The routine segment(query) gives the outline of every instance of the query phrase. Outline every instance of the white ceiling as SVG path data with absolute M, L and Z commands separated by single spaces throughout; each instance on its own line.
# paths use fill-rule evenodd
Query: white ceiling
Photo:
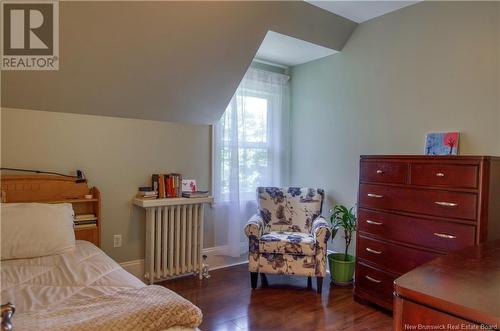
M 256 59 L 262 60 L 287 66 L 292 66 L 308 62 L 314 60 L 337 53 L 337 51 L 332 49 L 315 44 L 299 39 L 271 31 L 268 31 L 255 56 Z
M 361 1 L 318 1 L 304 0 L 307 2 L 315 6 L 344 17 L 356 22 L 360 23 L 402 8 L 408 6 L 409 6 L 421 1 L 379 1 L 375 0 Z
M 266 35 L 255 57 L 256 59 L 287 66 L 294 66 L 328 56 L 337 53 L 337 51 L 299 39 L 271 31 L 269 31 Z M 379 1 L 375 0 L 357 1 L 341 0 L 343 1 L 326 1 L 304 0 L 313 5 L 351 20 L 360 23 L 419 2 L 420 1 Z

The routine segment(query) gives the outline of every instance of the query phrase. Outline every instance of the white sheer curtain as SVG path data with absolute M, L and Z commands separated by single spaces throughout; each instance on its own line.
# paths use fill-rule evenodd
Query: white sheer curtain
M 214 126 L 214 170 L 215 224 L 216 242 L 226 248 L 220 254 L 236 257 L 245 252 L 246 246 L 241 247 L 240 243 L 246 241 L 243 232 L 243 225 L 256 210 L 256 186 L 281 186 L 288 182 L 289 162 L 288 130 L 289 126 L 289 108 L 288 75 L 249 68 L 220 121 Z

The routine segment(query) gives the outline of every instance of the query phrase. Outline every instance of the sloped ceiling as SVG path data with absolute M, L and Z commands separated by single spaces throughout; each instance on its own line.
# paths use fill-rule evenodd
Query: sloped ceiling
M 293 66 L 305 63 L 337 53 L 337 51 L 330 48 L 325 47 L 299 39 L 288 36 L 272 31 L 268 31 L 255 56 L 256 59 L 287 66 Z
M 214 123 L 219 119 L 268 30 L 274 31 L 340 51 L 357 24 L 356 23 L 303 2 L 193 2 L 131 2 L 127 1 L 93 2 L 60 1 L 60 71 L 6 71 L 2 73 L 2 107 L 29 109 L 205 124 Z

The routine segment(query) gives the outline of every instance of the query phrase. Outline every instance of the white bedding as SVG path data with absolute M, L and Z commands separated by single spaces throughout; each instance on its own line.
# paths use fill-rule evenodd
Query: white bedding
M 1 299 L 3 303 L 10 301 L 16 305 L 16 313 L 20 313 L 56 307 L 71 299 L 90 298 L 107 294 L 112 294 L 120 290 L 140 288 L 146 286 L 143 282 L 123 269 L 113 260 L 94 245 L 86 241 L 77 241 L 75 250 L 63 254 L 27 259 L 1 261 Z
M 77 241 L 75 250 L 63 254 L 27 259 L 1 261 L 1 303 L 11 302 L 15 304 L 17 314 L 37 311 L 43 309 L 54 309 L 65 305 L 65 303 L 75 299 L 93 298 L 104 295 L 108 295 L 128 289 L 138 289 L 146 286 L 143 282 L 126 271 L 97 247 L 86 241 Z M 189 330 L 175 327 L 168 330 Z

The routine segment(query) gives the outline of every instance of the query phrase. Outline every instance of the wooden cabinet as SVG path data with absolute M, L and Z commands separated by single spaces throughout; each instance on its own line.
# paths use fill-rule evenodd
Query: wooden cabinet
M 396 307 L 394 311 L 402 316 L 396 316 L 394 330 L 399 331 L 407 330 L 413 326 L 415 330 L 422 329 L 426 327 L 434 327 L 434 330 L 445 329 L 440 326 L 448 326 L 447 330 L 481 330 L 481 325 L 459 318 L 454 316 L 413 302 L 396 296 L 395 301 Z M 484 325 L 482 330 L 486 330 Z
M 76 201 L 71 202 L 76 215 L 87 214 L 87 215 L 91 214 L 95 215 L 96 224 L 88 226 L 81 226 L 75 225 L 75 238 L 78 240 L 85 240 L 91 242 L 100 248 L 100 235 L 101 213 L 100 202 L 101 204 L 100 192 L 95 186 L 88 192 L 94 197 L 91 199 L 79 199 Z
M 358 203 L 358 216 L 356 277 L 354 295 L 360 301 L 369 301 L 389 309 L 393 307 L 392 285 L 396 278 L 422 264 L 451 251 L 478 244 L 484 241 L 500 238 L 500 159 L 492 157 L 473 156 L 362 156 L 360 162 L 360 177 Z
M 83 240 L 88 241 L 93 243 L 97 246 L 99 246 L 100 241 L 98 227 L 96 226 L 97 227 L 79 229 L 75 229 L 75 238 L 78 240 Z
M 394 285 L 394 331 L 416 330 L 497 330 L 500 325 L 500 239 L 471 247 L 435 259 L 411 271 L 396 279 Z

